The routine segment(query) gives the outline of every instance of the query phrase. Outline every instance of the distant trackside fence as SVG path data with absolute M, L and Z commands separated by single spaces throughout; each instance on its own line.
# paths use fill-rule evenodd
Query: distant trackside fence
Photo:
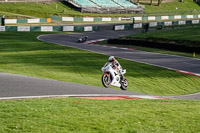
M 30 31 L 45 32 L 61 31 L 68 32 L 85 32 L 96 31 L 101 30 L 98 25 L 94 25 L 96 26 L 0 26 L 0 32 L 7 31 L 27 31 L 32 32 Z M 140 29 L 144 28 L 144 26 L 148 24 L 149 28 L 157 28 L 161 29 L 164 27 L 178 27 L 196 25 L 200 25 L 200 20 L 182 20 L 180 21 L 173 21 L 155 22 L 141 23 L 121 24 L 117 24 L 112 26 L 113 30 L 127 30 Z
M 31 31 L 36 32 L 50 32 L 57 31 L 72 32 L 83 32 L 96 31 L 98 30 L 98 26 L 0 26 L 0 31 L 20 31 L 18 32 L 22 31 L 33 32 Z
M 194 19 L 200 19 L 200 14 L 195 14 L 197 15 L 178 15 L 162 16 L 141 16 L 125 17 L 66 17 L 52 16 L 51 18 L 52 20 L 56 20 L 70 22 L 103 22 L 120 21 L 134 21 L 132 20 L 137 21 L 158 21 L 175 20 L 185 20 L 189 19 L 187 20 Z
M 162 29 L 164 27 L 176 27 L 187 26 L 196 25 L 200 25 L 200 20 L 182 20 L 180 21 L 172 21 L 156 22 L 141 23 L 129 24 L 119 24 L 114 26 L 114 30 L 127 30 L 134 29 L 143 28 L 144 26 L 144 25 L 148 24 L 149 28 L 157 28 Z
M 51 22 L 51 18 L 36 18 L 34 19 L 5 19 L 5 24 L 10 24 L 25 23 L 31 23 L 29 24 L 34 23 L 46 23 Z M 1 24 L 1 20 L 0 18 L 0 22 Z

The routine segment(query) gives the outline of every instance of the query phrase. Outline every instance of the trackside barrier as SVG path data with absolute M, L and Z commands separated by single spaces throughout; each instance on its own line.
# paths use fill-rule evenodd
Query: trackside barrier
M 158 42 L 151 41 L 147 40 L 129 39 L 125 39 L 121 38 L 117 39 L 116 38 L 114 39 L 108 39 L 108 43 L 111 44 L 119 44 L 132 45 L 145 47 L 156 48 L 169 50 L 176 51 L 184 52 L 193 53 L 193 56 L 195 56 L 195 53 L 199 53 L 200 51 L 200 47 L 193 45 L 184 45 L 180 43 L 177 44 L 177 43 Z M 195 42 L 196 41 L 190 41 L 191 44 Z
M 101 17 L 103 18 L 99 17 L 64 17 L 52 16 L 51 19 L 54 20 L 64 21 L 73 22 L 103 22 L 120 21 L 132 21 L 134 19 L 136 21 L 154 21 L 171 20 L 179 20 L 196 19 L 200 19 L 200 14 L 196 14 L 194 15 L 179 15 L 163 16 L 143 16 L 127 17 Z
M 33 32 L 31 31 L 36 32 L 50 32 L 57 31 L 72 32 L 84 32 L 95 31 L 99 30 L 99 27 L 97 26 L 0 26 L 0 32 L 3 31 L 20 31 L 18 32 L 22 31 Z
M 35 19 L 5 19 L 5 24 L 10 24 L 25 23 L 47 23 L 51 22 L 51 18 L 39 18 Z M 1 19 L 0 21 L 1 23 Z
M 125 25 L 116 25 L 114 28 L 114 30 L 124 30 L 125 29 Z
M 69 32 L 82 32 L 93 31 L 97 31 L 99 30 L 99 26 L 0 26 L 0 31 L 29 31 L 46 32 L 60 31 Z M 150 28 L 158 28 L 162 29 L 163 26 L 167 27 L 172 26 L 172 27 L 175 26 L 193 25 L 197 25 L 200 24 L 200 20 L 182 20 L 178 21 L 174 21 L 156 22 L 148 22 Z M 114 30 L 126 30 L 133 29 L 142 28 L 145 26 L 143 25 L 148 23 L 134 23 L 136 24 L 128 24 L 114 25 Z
M 51 18 L 45 18 L 27 19 L 5 19 L 5 24 L 9 24 L 26 23 L 47 23 L 51 22 L 51 20 L 65 21 L 68 22 L 103 22 L 120 21 L 133 21 L 133 18 L 136 21 L 154 21 L 171 20 L 179 20 L 196 19 L 200 19 L 200 14 L 197 14 L 193 15 L 183 15 L 165 16 L 144 16 L 126 17 L 67 17 L 51 16 Z
M 30 31 L 30 26 L 18 26 L 17 32 L 18 31 Z
M 195 25 L 200 24 L 200 20 L 181 20 L 179 21 L 173 21 L 157 22 L 150 22 L 148 23 L 150 28 L 162 28 L 163 26 L 167 27 L 172 26 L 178 26 L 191 25 Z M 145 23 L 136 23 L 134 24 L 130 24 L 116 25 L 114 26 L 114 30 L 128 30 L 132 29 L 143 28 Z

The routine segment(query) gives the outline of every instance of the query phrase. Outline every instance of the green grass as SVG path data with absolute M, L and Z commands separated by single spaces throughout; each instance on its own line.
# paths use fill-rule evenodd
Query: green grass
M 187 12 L 192 12 L 190 13 L 194 12 L 193 13 L 197 12 L 197 15 L 200 8 L 198 4 L 197 4 L 192 0 L 183 0 L 183 2 L 178 2 L 178 0 L 176 1 L 167 3 L 163 3 L 159 6 L 154 6 L 158 4 L 157 3 L 152 6 L 148 5 L 145 6 L 145 10 L 147 14 L 149 13 L 153 13 L 158 14 L 160 12 L 164 14 L 166 14 L 167 13 L 172 15 L 175 14 L 180 13 L 178 14 L 183 14 Z M 176 8 L 177 6 L 177 10 Z
M 185 41 L 183 42 L 192 41 L 194 42 L 195 41 L 198 43 L 196 44 L 191 44 L 185 43 L 185 45 L 197 45 L 199 46 L 200 44 L 197 42 L 200 42 L 200 28 L 199 26 L 197 27 L 187 27 L 178 29 L 168 30 L 163 30 L 154 32 L 150 32 L 143 34 L 144 33 L 138 34 L 129 35 L 125 38 L 133 38 L 150 39 L 155 39 L 159 40 L 159 39 L 163 40 L 174 41 Z
M 7 15 L 10 11 L 10 13 L 15 13 L 20 14 L 43 18 L 53 16 L 77 16 L 81 17 L 85 16 L 102 17 L 102 16 L 115 17 L 124 16 L 122 17 L 129 16 L 133 16 L 133 14 L 107 14 L 87 13 L 81 13 L 78 11 L 76 11 L 72 8 L 71 8 L 60 2 L 52 2 L 47 4 L 39 3 L 1 3 L 0 6 L 0 11 L 8 12 Z M 178 2 L 176 1 L 168 3 L 162 3 L 160 6 L 145 4 L 145 14 L 139 14 L 139 16 L 144 15 L 164 15 L 183 14 L 199 14 L 200 10 L 200 7 L 192 0 L 184 0 L 184 2 Z M 13 15 L 13 16 L 10 14 L 6 17 L 13 18 L 19 18 L 19 16 L 17 15 Z M 0 12 L 0 16 L 5 14 Z M 177 7 L 178 9 L 175 8 Z
M 0 72 L 13 73 L 30 76 L 56 80 L 72 82 L 90 85 L 98 86 L 102 86 L 101 82 L 101 78 L 102 74 L 100 70 L 107 60 L 108 56 L 85 51 L 58 45 L 42 42 L 36 39 L 37 36 L 45 33 L 29 32 L 0 32 L 1 39 L 0 44 Z M 143 64 L 130 61 L 122 59 L 118 59 L 123 68 L 127 68 L 127 72 L 126 76 L 129 82 L 129 91 L 139 92 L 144 93 L 158 95 L 179 95 L 195 93 L 200 91 L 200 82 L 199 77 L 183 74 L 161 68 Z
M 100 17 L 105 16 L 115 17 L 120 16 L 132 16 L 132 14 L 96 14 L 86 13 L 82 13 L 78 11 L 76 11 L 68 6 L 60 2 L 52 2 L 48 4 L 38 3 L 8 3 L 0 4 L 0 11 L 2 11 L 8 12 L 21 14 L 33 16 L 43 18 L 53 16 L 77 16 L 81 17 L 86 16 L 96 16 Z M 57 10 L 56 8 L 57 5 Z M 0 13 L 1 16 L 1 12 Z
M 147 133 L 163 133 L 176 132 L 174 133 L 192 132 L 196 133 L 200 131 L 200 102 L 193 100 L 137 100 L 94 100 L 70 98 L 58 98 L 54 99 L 42 99 L 22 100 L 18 100 L 0 101 L 0 109 L 1 107 L 0 115 L 1 119 L 0 124 L 0 133 L 14 132 L 12 133 L 35 132 L 39 133 L 46 132 L 62 133 L 67 132 L 81 132 L 94 133 L 98 132 L 111 133 L 134 133 L 138 132 Z
M 14 18 L 18 19 L 23 18 L 33 18 L 25 15 L 12 13 L 10 12 L 4 12 L 0 11 L 0 16 L 6 15 L 4 16 L 7 18 Z

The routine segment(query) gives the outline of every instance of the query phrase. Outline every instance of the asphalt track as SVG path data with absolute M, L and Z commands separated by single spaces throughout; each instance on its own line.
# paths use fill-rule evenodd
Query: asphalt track
M 0 92 L 0 99 L 20 98 L 33 97 L 52 97 L 57 96 L 55 97 L 66 96 L 89 96 L 87 95 L 93 96 L 97 96 L 95 95 L 102 96 L 100 95 L 107 96 L 116 96 L 122 95 L 120 96 L 133 95 L 144 95 L 144 94 L 125 91 L 115 89 L 92 86 L 90 86 L 81 84 L 65 82 L 53 80 L 44 79 L 25 76 L 19 75 L 14 74 L 0 73 L 0 85 L 1 83 Z
M 0 73 L 0 99 L 24 98 L 45 97 L 80 96 L 138 96 L 146 98 L 156 98 L 156 96 L 152 96 L 150 95 L 120 90 L 86 85 L 71 83 L 59 81 L 43 79 L 24 76 L 12 74 Z M 113 55 L 118 57 L 125 58 L 131 60 L 164 67 L 170 69 L 181 70 L 199 74 L 200 72 L 200 60 L 193 59 L 176 56 L 165 55 L 139 51 L 133 51 L 126 49 L 121 49 L 109 47 L 104 47 L 96 45 L 92 45 L 82 44 L 76 43 L 77 39 L 82 36 L 88 35 L 90 40 L 105 39 L 123 36 L 141 31 L 118 31 L 104 30 L 100 32 L 83 33 L 77 34 L 55 34 L 43 35 L 37 38 L 43 41 L 59 44 L 81 49 L 109 55 Z M 166 98 L 187 99 L 196 99 L 200 100 L 200 93 L 184 96 L 176 96 L 168 97 Z
M 88 35 L 90 40 L 96 40 L 103 39 L 114 38 L 122 36 L 139 32 L 141 32 L 140 30 L 132 31 L 134 30 L 124 31 L 111 31 L 104 30 L 106 31 L 93 32 L 93 33 L 73 34 L 58 34 L 44 35 L 39 37 L 39 39 L 48 42 L 64 45 L 89 51 L 106 54 L 107 55 L 111 55 L 122 58 L 128 59 L 130 60 L 144 63 L 162 67 L 174 70 L 180 70 L 198 74 L 200 74 L 200 60 L 198 59 L 184 57 L 180 56 L 176 56 L 163 54 L 151 53 L 152 52 L 137 51 L 139 50 L 132 51 L 125 49 L 112 48 L 104 47 L 97 45 L 84 45 L 80 43 L 76 43 L 79 37 Z
M 105 47 L 98 45 L 90 45 L 78 43 L 76 43 L 77 39 L 83 36 L 89 36 L 89 40 L 87 41 L 93 40 L 97 40 L 113 38 L 120 37 L 125 35 L 137 33 L 141 32 L 141 30 L 116 31 L 108 30 L 102 30 L 104 31 L 86 33 L 78 34 L 57 34 L 45 35 L 38 37 L 38 39 L 44 41 L 53 43 L 61 45 L 64 45 L 84 50 L 100 53 L 108 55 L 112 55 L 118 57 L 128 59 L 134 61 L 140 62 L 157 66 L 162 67 L 169 69 L 179 71 L 177 70 L 185 71 L 189 73 L 191 73 L 199 75 L 200 73 L 200 60 L 198 59 L 189 58 L 180 56 L 176 56 L 164 54 L 160 54 L 154 53 L 135 50 L 134 51 L 127 49 L 122 49 L 110 47 Z M 200 99 L 200 93 L 196 93 L 198 94 L 194 94 L 185 96 L 170 96 L 167 98 L 186 99 Z

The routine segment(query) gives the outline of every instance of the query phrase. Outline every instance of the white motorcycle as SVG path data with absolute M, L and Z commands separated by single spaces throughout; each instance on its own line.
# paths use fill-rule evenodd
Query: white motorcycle
M 102 78 L 102 85 L 103 83 L 104 87 L 108 88 L 110 85 L 114 86 L 119 87 L 123 90 L 127 90 L 128 86 L 128 82 L 126 78 L 124 77 L 122 78 L 124 79 L 122 79 L 117 71 L 118 70 L 113 68 L 111 62 L 110 64 L 109 62 L 105 64 L 103 68 L 102 66 L 102 69 L 101 69 L 103 73 Z M 123 70 L 122 70 L 121 74 L 123 74 L 123 76 L 126 72 L 126 69 L 125 69 Z

